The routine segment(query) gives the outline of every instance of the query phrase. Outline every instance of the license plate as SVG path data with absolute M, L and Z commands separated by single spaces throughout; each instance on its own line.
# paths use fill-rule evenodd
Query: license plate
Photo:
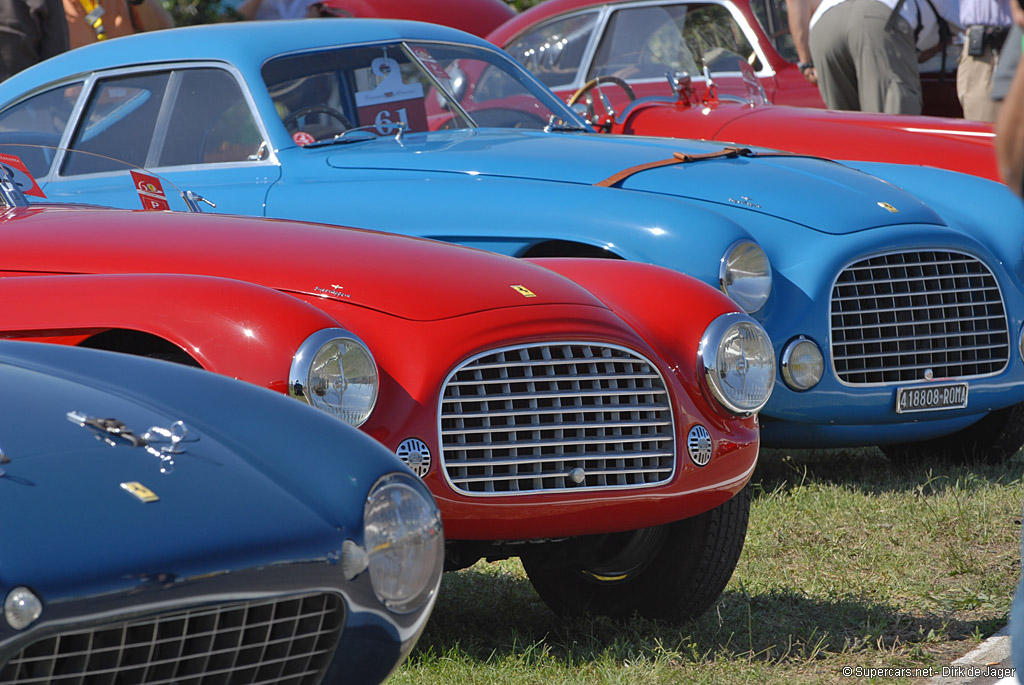
M 942 410 L 967 407 L 968 383 L 955 383 L 953 384 L 932 385 L 906 388 L 898 388 L 896 396 L 896 413 L 906 413 Z

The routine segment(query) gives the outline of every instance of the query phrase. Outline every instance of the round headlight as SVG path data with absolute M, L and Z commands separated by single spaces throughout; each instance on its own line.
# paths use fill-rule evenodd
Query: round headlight
M 739 241 L 731 246 L 722 258 L 720 268 L 720 289 L 747 313 L 753 313 L 762 308 L 768 299 L 772 286 L 772 277 L 771 266 L 767 256 L 760 246 L 750 241 Z
M 42 611 L 42 602 L 30 589 L 21 586 L 15 588 L 7 595 L 4 605 L 4 613 L 7 623 L 16 630 L 22 630 L 38 619 Z
M 289 375 L 289 394 L 304 400 L 314 407 L 334 415 L 353 426 L 358 426 L 365 422 L 375 407 L 379 384 L 377 368 L 370 351 L 358 337 L 341 329 L 325 329 L 315 333 L 304 341 L 293 358 Z
M 433 500 L 421 490 L 407 482 L 402 476 L 394 475 L 382 479 L 371 491 L 364 509 L 364 542 L 368 557 L 368 565 L 372 587 L 378 599 L 391 610 L 397 612 L 413 611 L 429 600 L 438 587 L 443 567 L 444 549 L 443 529 L 439 511 Z
M 823 356 L 817 344 L 804 336 L 800 336 L 787 343 L 781 356 L 781 368 L 783 379 L 790 388 L 798 391 L 802 391 L 812 388 L 821 380 L 824 370 L 824 363 Z
M 775 362 L 773 349 L 770 340 L 762 327 L 747 315 L 736 313 L 727 313 L 715 319 L 704 333 L 698 353 L 700 364 L 712 393 L 725 408 L 736 414 L 749 414 L 760 410 L 769 399 L 775 380 Z
M 1020 332 L 1019 339 L 1019 352 L 1021 356 L 1022 360 L 1024 360 L 1024 327 L 1022 327 Z

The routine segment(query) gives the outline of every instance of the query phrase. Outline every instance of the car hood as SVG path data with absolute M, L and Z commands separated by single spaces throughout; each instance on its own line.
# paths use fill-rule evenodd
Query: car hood
M 162 212 L 124 211 L 55 205 L 10 212 L 0 222 L 4 243 L 3 269 L 37 273 L 186 273 L 238 279 L 285 291 L 332 299 L 413 320 L 435 320 L 506 307 L 563 304 L 603 305 L 592 295 L 569 280 L 536 265 L 491 253 L 434 241 L 367 231 L 268 219 Z
M 766 214 L 829 233 L 840 234 L 896 224 L 946 224 L 937 214 L 915 196 L 877 178 L 835 162 L 761 149 L 757 156 L 720 157 L 640 171 L 625 179 L 609 192 L 640 191 L 682 198 L 693 201 Z M 404 170 L 422 173 L 458 173 L 476 176 L 499 176 L 543 181 L 594 185 L 632 167 L 673 158 L 673 154 L 700 155 L 724 150 L 724 143 L 571 133 L 553 135 L 529 131 L 474 130 L 409 136 L 399 141 L 389 138 L 310 150 L 309 155 L 321 155 L 329 167 L 352 170 Z
M 168 473 L 161 473 L 160 449 L 171 443 L 148 441 L 156 454 L 128 441 L 68 419 L 67 412 L 120 421 L 138 438 L 152 427 L 169 428 L 182 417 L 147 404 L 136 397 L 96 387 L 84 377 L 56 377 L 31 364 L 22 366 L 0 362 L 4 387 L 32 389 L 0 397 L 0 441 L 5 457 L 0 478 L 0 518 L 4 521 L 0 544 L 0 588 L 24 583 L 48 599 L 88 591 L 103 592 L 154 583 L 181 581 L 193 576 L 285 561 L 309 561 L 313 549 L 322 557 L 342 543 L 338 533 L 303 501 L 261 471 L 238 443 L 227 443 L 185 419 L 186 433 Z M 147 503 L 130 492 L 132 482 L 146 487 L 160 499 Z

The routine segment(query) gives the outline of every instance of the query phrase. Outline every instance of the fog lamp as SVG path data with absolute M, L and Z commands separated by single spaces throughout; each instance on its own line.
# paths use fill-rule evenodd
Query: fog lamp
M 784 348 L 781 358 L 782 375 L 785 382 L 792 390 L 803 391 L 810 389 L 820 382 L 824 372 L 824 363 L 823 356 L 817 344 L 813 341 L 803 336 L 799 336 L 789 342 Z

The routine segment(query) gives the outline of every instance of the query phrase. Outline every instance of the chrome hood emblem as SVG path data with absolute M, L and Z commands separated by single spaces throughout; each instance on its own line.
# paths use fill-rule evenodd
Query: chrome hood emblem
M 189 432 L 183 421 L 178 420 L 166 428 L 154 426 L 140 436 L 135 433 L 122 422 L 116 419 L 91 417 L 79 412 L 71 411 L 66 414 L 67 419 L 77 425 L 90 429 L 96 438 L 112 446 L 140 447 L 160 461 L 160 472 L 166 474 L 174 470 L 174 456 L 185 452 L 185 448 L 180 444 L 185 441 Z

